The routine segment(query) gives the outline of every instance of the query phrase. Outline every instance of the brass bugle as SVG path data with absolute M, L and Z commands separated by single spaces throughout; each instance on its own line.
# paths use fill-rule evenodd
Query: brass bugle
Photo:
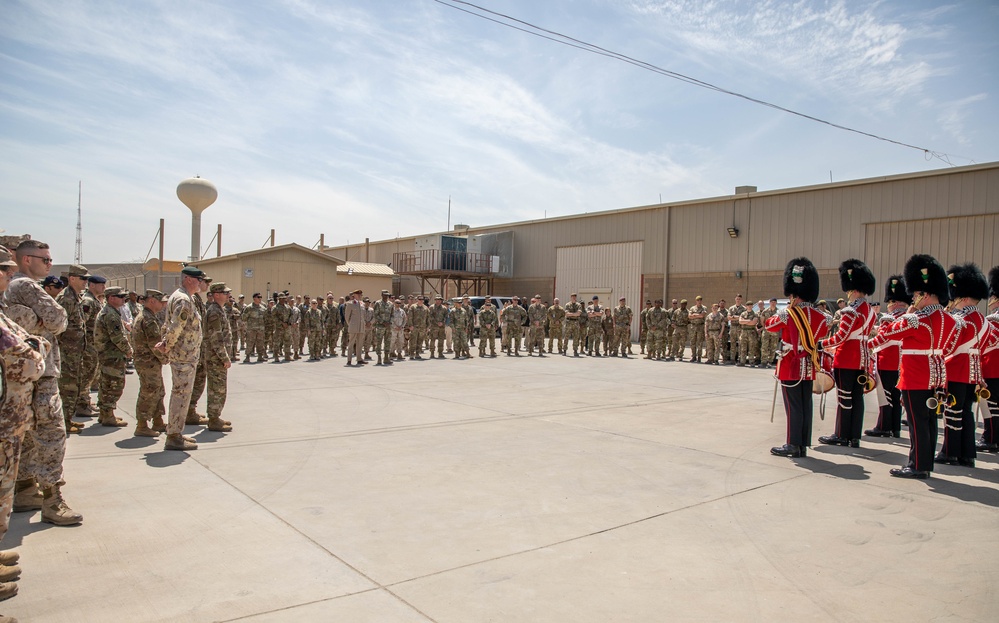
M 983 387 L 979 387 L 976 391 L 976 395 L 979 399 L 988 401 L 991 397 L 991 392 L 987 388 Z
M 926 405 L 929 409 L 934 410 L 938 410 L 941 404 L 939 400 L 934 395 L 926 399 Z
M 857 377 L 857 383 L 866 387 L 870 381 L 870 379 L 866 374 L 862 374 Z

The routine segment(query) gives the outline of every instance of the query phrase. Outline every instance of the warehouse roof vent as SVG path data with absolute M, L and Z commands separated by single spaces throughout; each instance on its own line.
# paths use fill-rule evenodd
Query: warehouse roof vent
M 756 186 L 737 186 L 735 189 L 735 194 L 743 194 L 756 193 L 758 190 Z
M 470 226 L 466 224 L 455 224 L 453 228 L 455 233 L 467 233 L 470 228 Z

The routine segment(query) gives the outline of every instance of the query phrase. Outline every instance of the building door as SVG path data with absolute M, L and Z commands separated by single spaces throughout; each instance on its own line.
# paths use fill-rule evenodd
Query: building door
M 570 293 L 577 292 L 581 303 L 588 305 L 594 294 L 599 295 L 602 306 L 617 306 L 622 295 L 635 314 L 632 326 L 632 339 L 637 341 L 639 333 L 638 315 L 642 306 L 641 295 L 642 241 L 632 242 L 557 248 L 555 294 L 563 304 L 568 301 Z

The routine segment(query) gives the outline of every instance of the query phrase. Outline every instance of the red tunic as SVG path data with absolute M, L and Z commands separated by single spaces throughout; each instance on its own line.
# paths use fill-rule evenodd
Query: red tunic
M 948 381 L 973 384 L 979 383 L 982 379 L 980 353 L 980 342 L 985 339 L 990 328 L 988 323 L 976 306 L 968 306 L 951 313 L 959 321 L 960 331 L 954 353 L 946 358 L 947 375 Z
M 815 380 L 815 372 L 811 355 L 803 348 L 796 324 L 791 318 L 787 309 L 783 309 L 766 320 L 765 327 L 768 331 L 781 334 L 782 346 L 776 370 L 778 379 L 782 381 Z M 814 340 L 821 339 L 827 332 L 830 318 L 810 305 L 798 305 L 805 315 Z
M 876 317 L 871 307 L 865 299 L 858 299 L 841 310 L 841 318 L 837 334 L 823 341 L 822 349 L 835 349 L 833 368 L 853 370 L 867 370 L 870 356 L 867 342 L 876 321 Z
M 947 378 L 945 358 L 954 351 L 960 331 L 959 323 L 939 305 L 930 305 L 914 313 L 902 315 L 899 319 L 884 328 L 869 343 L 869 347 L 874 349 L 889 341 L 901 340 L 900 376 L 897 386 L 899 390 L 928 390 L 946 387 Z
M 985 338 L 980 346 L 981 354 L 982 376 L 987 379 L 992 379 L 999 378 L 999 313 L 995 313 L 985 318 L 990 328 Z M 999 387 L 989 389 L 993 391 L 999 392 Z
M 871 349 L 872 354 L 876 354 L 877 364 L 877 370 L 894 371 L 899 371 L 901 352 L 901 340 L 890 340 L 877 347 L 877 349 Z M 883 330 L 899 318 L 905 313 L 905 308 L 901 307 L 893 313 L 884 314 L 877 320 L 878 332 Z

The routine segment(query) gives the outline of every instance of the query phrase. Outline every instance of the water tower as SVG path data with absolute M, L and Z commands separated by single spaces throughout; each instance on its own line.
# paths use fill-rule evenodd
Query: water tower
M 182 203 L 192 211 L 192 232 L 190 261 L 196 261 L 200 260 L 201 213 L 216 201 L 218 194 L 216 187 L 209 181 L 197 176 L 183 180 L 178 186 L 176 192 L 178 197 Z

